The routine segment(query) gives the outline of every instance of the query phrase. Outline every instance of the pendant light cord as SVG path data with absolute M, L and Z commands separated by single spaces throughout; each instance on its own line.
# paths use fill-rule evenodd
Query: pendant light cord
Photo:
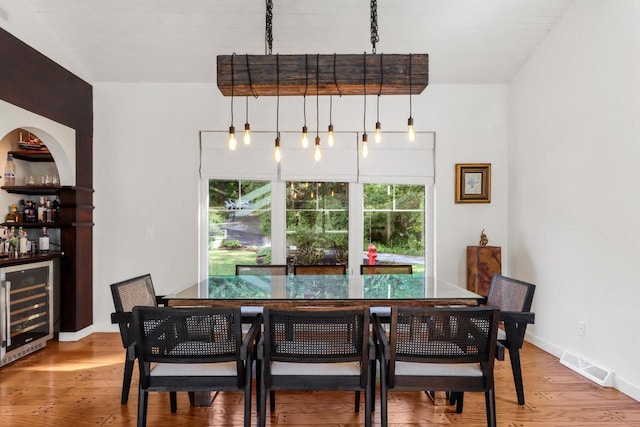
M 363 80 L 364 102 L 364 107 L 363 122 L 363 126 L 364 134 L 366 134 L 366 95 L 367 97 L 366 88 L 366 51 L 363 55 Z
M 277 103 L 276 113 L 277 111 L 276 118 L 276 131 L 277 135 L 275 136 L 279 137 L 279 54 L 276 54 L 276 71 L 277 76 L 276 81 L 276 94 Z
M 318 137 L 319 127 L 319 54 L 317 54 L 316 61 L 316 137 Z
M 252 95 L 256 100 L 258 97 L 258 96 L 254 90 L 252 83 L 252 81 L 250 69 L 248 54 L 245 54 L 246 64 L 248 79 L 249 84 Z
M 231 57 L 231 84 L 232 88 L 231 99 L 231 126 L 233 126 L 234 120 L 234 88 L 235 84 L 234 73 L 234 58 L 236 54 L 234 51 Z
M 377 98 L 377 113 L 376 117 L 378 123 L 379 121 L 379 103 L 382 89 L 383 85 L 383 54 L 380 54 L 380 84 L 378 93 Z
M 412 55 L 410 52 L 409 57 L 409 82 L 410 108 L 410 118 L 412 115 Z
M 307 122 L 306 115 L 306 100 L 308 85 L 308 54 L 305 54 L 305 90 L 303 98 L 303 106 L 304 126 L 306 127 Z

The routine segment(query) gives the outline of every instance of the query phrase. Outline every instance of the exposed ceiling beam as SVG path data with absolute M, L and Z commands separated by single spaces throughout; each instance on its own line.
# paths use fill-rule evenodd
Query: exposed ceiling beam
M 366 95 L 397 95 L 420 94 L 428 85 L 428 54 L 346 54 L 257 55 L 245 55 L 218 55 L 217 60 L 217 85 L 224 96 L 232 96 L 232 82 L 234 96 L 276 96 L 279 88 L 279 96 L 311 96 L 316 94 L 316 75 L 319 95 L 363 95 L 365 91 L 365 73 L 366 75 Z M 411 79 L 408 73 L 411 69 Z

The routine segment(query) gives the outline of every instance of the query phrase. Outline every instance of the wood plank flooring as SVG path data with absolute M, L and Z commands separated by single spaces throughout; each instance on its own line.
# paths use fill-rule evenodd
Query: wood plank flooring
M 135 426 L 137 406 L 137 365 L 128 405 L 120 405 L 124 353 L 118 333 L 96 333 L 78 342 L 49 342 L 46 348 L 0 369 L 0 423 L 3 427 L 70 426 Z M 522 351 L 526 405 L 517 405 L 509 362 L 496 362 L 496 395 L 498 426 L 505 427 L 640 426 L 640 403 L 613 389 L 602 388 L 559 364 L 558 359 L 527 343 Z M 360 426 L 364 424 L 363 413 L 353 413 L 353 394 L 336 392 L 278 392 L 277 410 L 267 421 L 267 425 L 293 427 L 300 426 L 339 427 Z M 393 427 L 410 426 L 486 426 L 484 396 L 480 393 L 465 393 L 464 413 L 458 415 L 452 407 L 436 405 L 423 393 L 391 392 L 389 399 L 389 425 Z M 191 407 L 186 393 L 178 393 L 178 413 L 170 414 L 168 393 L 150 393 L 147 426 L 243 426 L 242 393 L 225 392 L 217 394 L 211 407 Z M 380 415 L 377 410 L 374 416 L 375 426 L 380 424 Z M 256 424 L 255 411 L 252 424 Z

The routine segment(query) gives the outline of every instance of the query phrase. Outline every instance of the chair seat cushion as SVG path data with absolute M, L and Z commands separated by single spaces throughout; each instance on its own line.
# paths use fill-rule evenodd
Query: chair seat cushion
M 187 364 L 175 363 L 157 363 L 151 370 L 151 376 L 238 376 L 237 364 L 234 360 L 229 362 L 209 363 L 191 363 Z
M 305 363 L 283 362 L 271 362 L 271 373 L 273 376 L 286 375 L 315 375 L 324 376 L 328 375 L 355 376 L 360 375 L 361 370 L 359 362 L 347 362 L 325 363 Z
M 483 374 L 481 369 L 478 364 L 462 363 L 457 364 L 429 363 L 420 363 L 397 361 L 395 367 L 395 376 L 457 376 L 482 377 Z

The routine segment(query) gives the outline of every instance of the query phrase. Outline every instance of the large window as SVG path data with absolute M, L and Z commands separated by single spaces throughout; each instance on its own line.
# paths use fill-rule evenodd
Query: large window
M 425 187 L 421 185 L 377 184 L 364 184 L 363 190 L 364 196 L 363 229 L 364 239 L 363 246 L 366 255 L 371 246 L 375 247 L 376 255 L 373 259 L 367 258 L 365 263 L 374 264 L 412 264 L 414 273 L 424 273 L 425 266 Z
M 406 141 L 404 133 L 388 133 L 383 143 L 375 146 L 366 159 L 359 156 L 361 135 L 357 132 L 343 132 L 334 147 L 323 149 L 322 161 L 317 162 L 298 142 L 300 132 L 281 132 L 282 163 L 273 162 L 273 132 L 255 132 L 251 145 L 234 151 L 227 150 L 227 131 L 202 131 L 200 174 L 202 178 L 201 198 L 209 202 L 202 203 L 199 276 L 235 274 L 235 264 L 342 264 L 347 266 L 349 274 L 358 275 L 361 264 L 369 264 L 367 248 L 376 246 L 375 264 L 412 264 L 415 273 L 434 274 L 433 191 L 435 172 L 435 137 L 433 133 L 421 133 L 415 142 Z
M 235 264 L 271 264 L 271 183 L 263 181 L 235 180 L 209 180 L 208 241 L 208 265 L 209 275 L 230 275 L 235 274 Z
M 324 182 L 286 182 L 286 230 L 287 264 L 348 264 L 349 212 L 349 197 L 348 184 L 343 182 L 338 183 Z

